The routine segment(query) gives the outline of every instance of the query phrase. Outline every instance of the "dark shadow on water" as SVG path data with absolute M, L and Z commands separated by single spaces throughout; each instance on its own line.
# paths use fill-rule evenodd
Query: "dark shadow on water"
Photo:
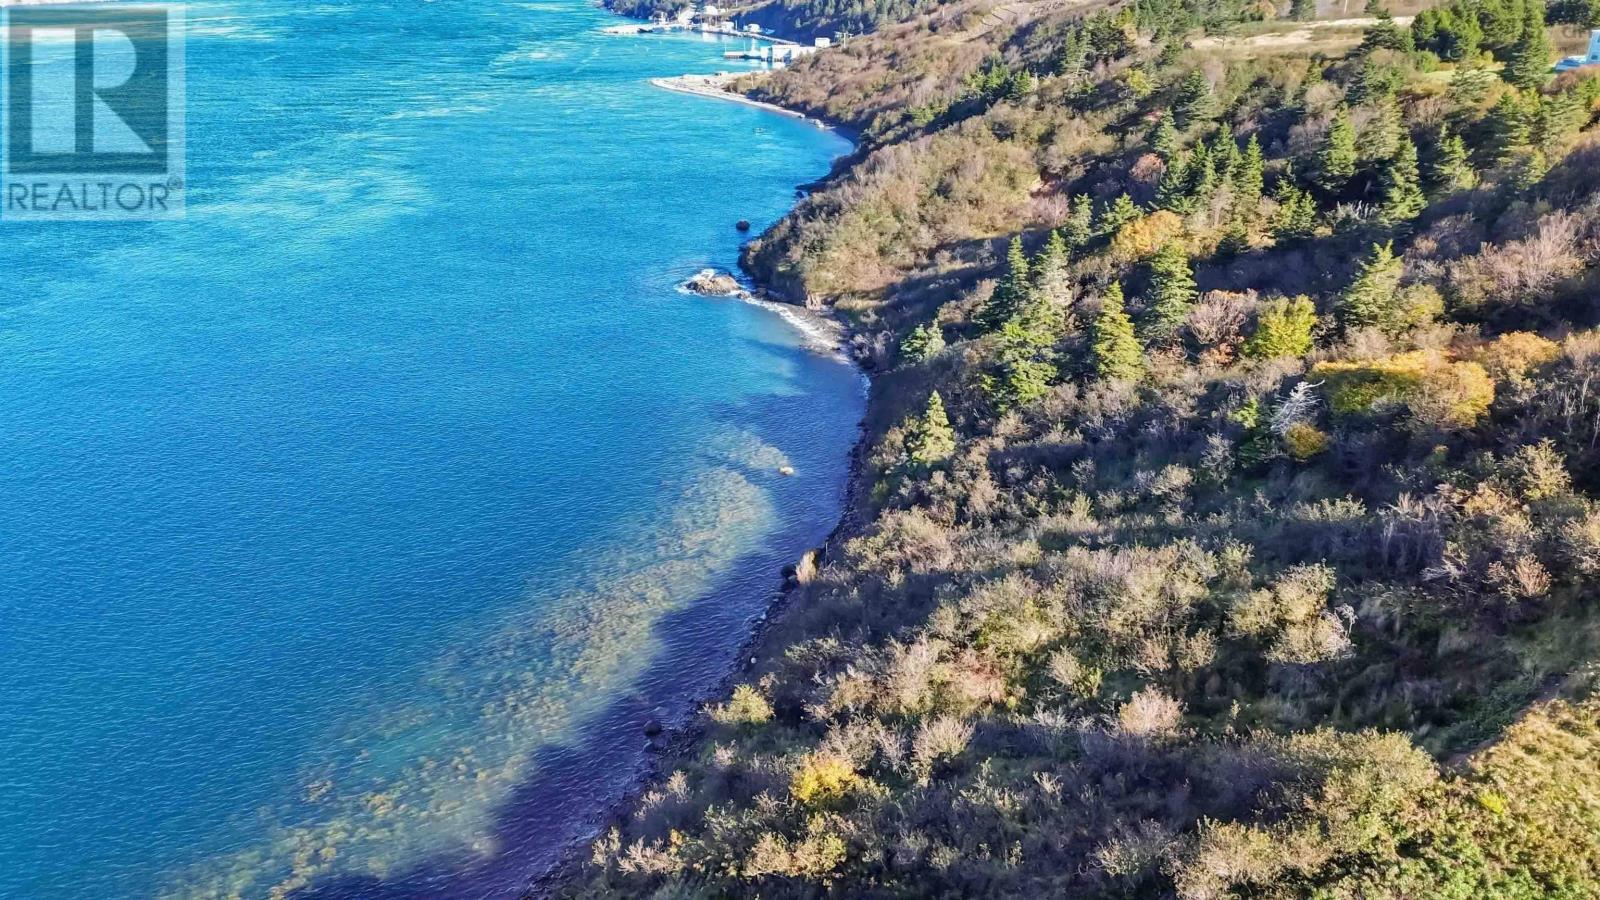
M 434 855 L 386 878 L 351 876 L 320 882 L 293 895 L 296 900 L 415 900 L 419 898 L 516 898 L 570 853 L 588 854 L 580 845 L 606 825 L 617 802 L 640 783 L 652 759 L 643 729 L 652 718 L 659 718 L 670 729 L 688 722 L 695 702 L 708 696 L 736 664 L 734 656 L 747 639 L 756 619 L 770 607 L 782 584 L 778 569 L 827 536 L 842 508 L 847 462 L 862 401 L 853 399 L 849 408 L 818 409 L 833 399 L 836 389 L 827 376 L 821 390 L 719 408 L 716 418 L 730 428 L 743 429 L 790 454 L 799 474 L 792 478 L 736 466 L 746 478 L 770 492 L 781 517 L 760 546 L 736 559 L 712 588 L 656 624 L 657 655 L 630 689 L 579 729 L 568 743 L 543 747 L 533 754 L 529 780 L 515 788 L 487 830 L 494 836 L 494 853 L 484 856 L 460 853 Z M 815 421 L 819 429 L 839 430 L 836 440 L 794 430 L 796 422 Z M 762 342 L 767 352 L 806 355 L 805 365 L 818 365 L 811 351 Z

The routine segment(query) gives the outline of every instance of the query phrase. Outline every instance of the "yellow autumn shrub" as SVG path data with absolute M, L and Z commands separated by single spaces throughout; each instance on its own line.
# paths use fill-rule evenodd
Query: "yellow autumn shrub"
M 1118 229 L 1111 242 L 1111 255 L 1117 260 L 1128 262 L 1146 258 L 1163 246 L 1182 237 L 1184 227 L 1182 219 L 1173 212 L 1166 210 L 1158 210 L 1125 223 Z
M 1330 440 L 1327 434 L 1309 423 L 1297 422 L 1288 427 L 1281 437 L 1287 453 L 1296 460 L 1306 460 L 1323 452 L 1328 448 Z
M 1480 364 L 1493 377 L 1498 380 L 1522 375 L 1532 368 L 1552 362 L 1560 355 L 1561 349 L 1558 344 L 1531 332 L 1511 332 L 1500 336 L 1494 340 L 1474 349 L 1472 359 Z
M 827 804 L 844 797 L 856 786 L 860 778 L 849 761 L 835 754 L 815 754 L 808 757 L 792 776 L 790 787 L 791 795 L 800 803 L 807 806 L 818 806 Z
M 1471 361 L 1451 361 L 1437 354 L 1421 351 L 1412 351 L 1377 360 L 1361 361 L 1326 361 L 1313 366 L 1309 378 L 1324 384 L 1330 408 L 1337 415 L 1356 415 L 1383 411 L 1398 406 L 1405 406 L 1419 425 L 1450 429 L 1470 427 L 1487 411 L 1494 398 L 1494 383 L 1482 365 Z
M 1407 401 L 1414 418 L 1419 424 L 1446 429 L 1467 428 L 1475 424 L 1488 410 L 1495 397 L 1494 383 L 1483 367 L 1476 362 L 1465 361 L 1445 364 L 1430 370 L 1417 395 Z
M 713 720 L 721 724 L 734 726 L 758 724 L 770 720 L 774 714 L 771 706 L 758 690 L 747 684 L 741 684 L 735 688 L 729 702 L 714 707 L 710 713 Z

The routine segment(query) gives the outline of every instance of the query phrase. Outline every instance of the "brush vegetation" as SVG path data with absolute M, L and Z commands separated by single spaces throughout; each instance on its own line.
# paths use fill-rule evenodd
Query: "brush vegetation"
M 1246 57 L 1211 39 L 1316 14 L 1307 4 L 1148 0 L 1133 6 L 1039 3 L 998 17 L 970 2 L 927 5 L 765 80 L 756 93 L 860 129 L 859 151 L 747 251 L 746 265 L 795 302 L 832 306 L 853 324 L 855 355 L 875 373 L 857 531 L 798 593 L 732 698 L 709 708 L 703 736 L 594 848 L 592 864 L 564 890 L 587 897 L 1584 898 L 1600 896 L 1600 606 L 1600 144 L 1594 75 L 1551 76 L 1545 8 L 1524 0 L 1455 0 L 1401 27 L 1381 13 L 1346 53 L 1278 44 Z

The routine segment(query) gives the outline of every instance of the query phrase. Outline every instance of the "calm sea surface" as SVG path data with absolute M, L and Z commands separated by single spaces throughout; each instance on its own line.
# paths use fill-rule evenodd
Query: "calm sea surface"
M 650 87 L 650 76 L 722 69 L 724 44 L 694 36 L 618 37 L 598 33 L 614 20 L 579 0 L 283 3 L 251 0 L 188 5 L 188 218 L 182 222 L 6 225 L 0 235 L 0 741 L 0 898 L 268 897 L 274 888 L 322 897 L 502 896 L 514 890 L 631 779 L 643 761 L 641 725 L 659 705 L 675 710 L 717 678 L 773 593 L 778 567 L 821 539 L 837 516 L 862 395 L 859 377 L 840 361 L 804 349 L 801 333 L 769 309 L 682 295 L 674 286 L 701 267 L 734 263 L 740 217 L 764 227 L 847 145 L 803 121 Z

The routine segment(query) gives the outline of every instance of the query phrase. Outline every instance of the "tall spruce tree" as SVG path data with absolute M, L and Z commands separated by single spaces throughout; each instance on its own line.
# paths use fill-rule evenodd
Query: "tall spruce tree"
M 1013 237 L 1008 248 L 1006 272 L 996 285 L 987 303 L 980 310 L 976 318 L 977 324 L 986 331 L 995 331 L 1014 315 L 1021 305 L 1029 288 L 1029 271 L 1028 260 L 1019 237 Z
M 1178 127 L 1186 129 L 1198 122 L 1208 120 L 1215 116 L 1215 101 L 1209 81 L 1203 73 L 1198 70 L 1191 70 L 1180 83 L 1173 109 L 1174 118 Z
M 1403 322 L 1399 284 L 1402 273 L 1402 261 L 1394 255 L 1392 243 L 1373 244 L 1371 254 L 1363 263 L 1356 277 L 1340 297 L 1337 310 L 1340 323 L 1346 330 L 1373 327 L 1388 332 L 1396 331 Z
M 1548 96 L 1537 96 L 1538 107 L 1532 118 L 1530 139 L 1533 145 L 1548 158 L 1556 159 L 1560 157 L 1588 119 L 1588 109 L 1572 90 L 1567 90 Z
M 1073 197 L 1067 219 L 1059 230 L 1069 249 L 1076 250 L 1085 247 L 1093 236 L 1093 200 L 1088 194 L 1078 194 Z
M 1476 174 L 1472 168 L 1465 142 L 1459 135 L 1452 132 L 1448 126 L 1443 126 L 1429 168 L 1429 182 L 1435 190 L 1446 192 L 1471 188 L 1476 182 Z
M 1192 154 L 1182 154 L 1169 162 L 1157 184 L 1154 203 L 1155 208 L 1168 210 L 1181 215 L 1186 215 L 1194 209 L 1191 194 L 1191 166 Z
M 1029 404 L 1041 398 L 1048 392 L 1050 384 L 1057 374 L 1057 368 L 1047 357 L 1047 351 L 1036 342 L 1037 334 L 1022 321 L 1014 319 L 1000 331 L 1001 345 L 997 356 L 998 376 L 987 379 L 990 398 L 997 409 L 1002 411 Z
M 956 450 L 956 437 L 939 393 L 935 390 L 929 397 L 922 415 L 910 422 L 906 442 L 907 453 L 912 464 L 923 469 L 935 467 L 946 461 Z
M 941 352 L 946 346 L 941 327 L 934 323 L 923 323 L 915 327 L 900 344 L 900 354 L 903 361 L 914 363 L 926 361 Z
M 1113 235 L 1124 225 L 1140 217 L 1141 211 L 1128 194 L 1124 192 L 1117 197 L 1107 208 L 1102 211 L 1096 229 L 1102 235 Z
M 1501 75 L 1508 81 L 1521 89 L 1530 91 L 1537 90 L 1547 80 L 1550 64 L 1550 45 L 1545 28 L 1545 12 L 1543 0 L 1524 0 L 1524 4 L 1521 33 L 1511 50 Z
M 1102 295 L 1100 311 L 1095 323 L 1092 349 L 1094 368 L 1100 378 L 1110 380 L 1136 380 L 1144 374 L 1143 349 L 1136 337 L 1133 324 L 1125 309 L 1124 297 L 1120 283 L 1113 282 Z
M 1180 139 L 1170 117 L 1163 117 L 1151 132 L 1150 143 L 1152 148 L 1163 160 L 1171 162 L 1180 150 Z
M 1510 49 L 1523 33 L 1525 21 L 1524 12 L 1524 0 L 1477 0 L 1471 7 L 1481 28 L 1483 46 L 1499 55 L 1501 51 Z
M 1340 106 L 1332 119 L 1318 154 L 1317 184 L 1330 194 L 1338 194 L 1355 174 L 1359 157 L 1356 134 L 1347 108 Z
M 1420 184 L 1417 148 L 1409 135 L 1403 135 L 1394 157 L 1385 169 L 1383 175 L 1383 198 L 1379 218 L 1382 224 L 1393 227 L 1409 222 L 1419 216 L 1427 203 Z
M 1519 192 L 1527 192 L 1536 187 L 1549 171 L 1549 161 L 1543 152 L 1535 148 L 1520 155 L 1512 165 L 1512 187 Z
M 1249 215 L 1253 215 L 1261 199 L 1264 188 L 1264 158 L 1257 135 L 1252 134 L 1231 177 L 1235 209 Z
M 1216 189 L 1218 181 L 1218 172 L 1216 154 L 1203 142 L 1196 145 L 1187 167 L 1187 190 L 1188 206 L 1191 210 L 1201 208 L 1210 200 Z
M 1485 116 L 1485 126 L 1488 136 L 1482 149 L 1490 165 L 1502 166 L 1511 164 L 1530 147 L 1532 134 L 1529 101 L 1516 91 L 1506 91 Z
M 1151 278 L 1150 295 L 1142 326 L 1145 339 L 1153 343 L 1165 342 L 1174 339 L 1193 306 L 1196 293 L 1195 284 L 1186 252 L 1178 242 L 1169 242 L 1161 247 L 1149 263 Z
M 1071 299 L 1073 285 L 1069 268 L 1070 254 L 1066 241 L 1059 231 L 1052 231 L 1044 247 L 1030 263 L 1032 299 L 1046 304 L 1057 311 L 1064 310 Z
M 1241 159 L 1241 153 L 1237 144 L 1231 125 L 1225 122 L 1220 125 L 1211 142 L 1211 156 L 1218 178 L 1229 180 Z
M 1303 240 L 1314 236 L 1316 232 L 1317 216 L 1316 202 L 1310 193 L 1298 187 L 1290 177 L 1284 177 L 1278 183 L 1275 199 L 1278 206 L 1272 225 L 1273 234 L 1278 240 L 1285 241 Z

